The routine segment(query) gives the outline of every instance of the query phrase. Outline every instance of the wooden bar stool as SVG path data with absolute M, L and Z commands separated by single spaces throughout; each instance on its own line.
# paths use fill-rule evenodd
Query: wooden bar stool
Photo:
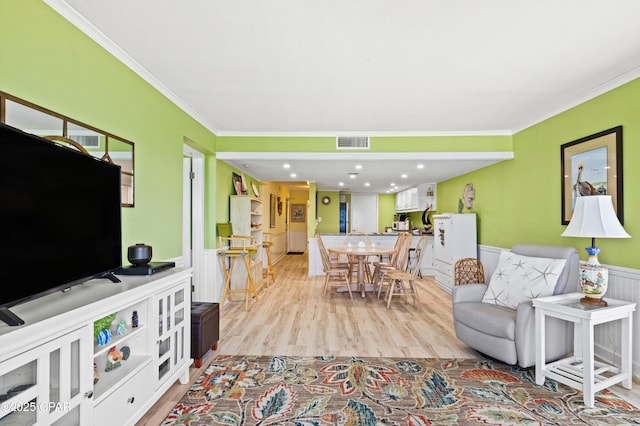
M 231 236 L 227 237 L 220 237 L 220 247 L 224 246 L 223 241 L 227 240 L 230 245 L 226 248 L 221 248 L 218 252 L 224 279 L 224 291 L 222 299 L 221 308 L 227 298 L 232 302 L 234 294 L 240 294 L 244 295 L 245 303 L 245 310 L 248 310 L 250 296 L 255 298 L 257 302 L 259 298 L 258 291 L 261 285 L 257 284 L 255 278 L 258 267 L 262 270 L 262 260 L 253 258 L 257 251 L 257 247 L 251 243 L 253 242 L 253 237 L 237 236 Z M 245 287 L 242 289 L 236 289 L 232 288 L 232 279 L 235 263 L 237 259 L 241 259 L 241 264 L 244 265 L 247 274 Z
M 271 233 L 263 233 L 263 240 L 262 245 L 264 249 L 266 254 L 267 264 L 267 268 L 263 269 L 263 278 L 265 278 L 265 285 L 268 289 L 270 279 L 272 283 L 275 283 L 275 271 L 273 268 L 270 251 L 270 249 L 273 245 L 271 238 Z

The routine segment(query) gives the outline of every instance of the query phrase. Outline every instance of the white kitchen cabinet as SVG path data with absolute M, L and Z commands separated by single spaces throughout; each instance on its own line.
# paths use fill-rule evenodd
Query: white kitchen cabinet
M 436 210 L 436 183 L 427 183 L 396 193 L 396 211 L 399 212 L 424 211 L 428 206 L 431 211 Z
M 433 215 L 434 225 L 434 265 L 436 272 L 436 284 L 450 293 L 452 288 L 454 266 L 456 261 L 463 258 L 477 258 L 477 241 L 476 218 L 476 214 L 454 214 L 449 213 Z
M 119 276 L 121 283 L 113 283 L 106 279 L 91 280 L 64 292 L 58 292 L 14 306 L 10 309 L 25 321 L 24 325 L 16 327 L 0 324 L 0 415 L 0 425 L 133 425 L 177 379 L 184 384 L 188 382 L 190 360 L 190 334 L 191 268 L 174 268 L 150 276 Z M 99 345 L 94 335 L 94 322 L 113 313 L 117 314 L 110 327 L 112 338 L 107 344 Z M 114 347 L 122 354 L 127 354 L 115 368 L 107 368 L 109 351 Z M 138 313 L 138 327 L 132 327 L 133 310 Z M 127 331 L 118 335 L 117 329 L 121 321 Z M 94 363 L 98 376 L 94 383 Z

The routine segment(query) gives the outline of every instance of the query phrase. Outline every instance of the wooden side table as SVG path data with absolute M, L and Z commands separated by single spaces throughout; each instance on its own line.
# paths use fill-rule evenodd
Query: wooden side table
M 578 301 L 585 295 L 578 293 L 566 294 L 534 299 L 536 331 L 536 384 L 543 385 L 546 377 L 583 391 L 584 404 L 590 408 L 594 406 L 596 392 L 621 382 L 625 389 L 632 389 L 632 316 L 637 303 L 607 298 L 608 307 L 585 306 Z M 547 364 L 545 358 L 545 317 L 553 317 L 574 323 L 574 352 L 572 356 Z M 621 364 L 620 368 L 594 360 L 594 325 L 621 320 L 621 340 L 620 345 Z

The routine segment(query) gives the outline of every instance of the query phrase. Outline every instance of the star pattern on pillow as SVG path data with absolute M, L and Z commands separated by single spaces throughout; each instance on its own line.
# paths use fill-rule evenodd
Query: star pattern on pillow
M 490 303 L 515 309 L 521 303 L 539 297 L 549 296 L 553 294 L 558 279 L 566 263 L 566 259 L 558 259 L 517 255 L 509 251 L 502 250 L 500 256 L 497 267 L 492 275 L 482 301 L 486 303 Z

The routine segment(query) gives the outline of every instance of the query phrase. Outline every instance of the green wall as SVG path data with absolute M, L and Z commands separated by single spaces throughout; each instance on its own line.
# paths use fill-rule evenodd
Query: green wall
M 317 216 L 323 219 L 319 222 L 316 229 L 318 233 L 339 233 L 339 228 L 340 222 L 339 218 L 340 196 L 339 191 L 317 191 L 317 197 L 318 201 L 317 208 Z M 326 196 L 330 197 L 331 202 L 327 205 L 322 204 L 321 199 Z
M 182 158 L 183 142 L 186 137 L 205 152 L 215 152 L 215 136 L 181 110 L 129 69 L 40 0 L 1 0 L 0 5 L 0 53 L 0 90 L 135 142 L 135 208 L 123 208 L 123 260 L 128 246 L 137 243 L 146 243 L 153 246 L 155 259 L 171 258 L 182 255 Z M 208 193 L 207 206 L 215 206 L 214 193 Z
M 515 134 L 513 138 L 514 159 L 481 169 L 471 173 L 438 184 L 438 212 L 457 212 L 457 201 L 461 197 L 465 183 L 473 183 L 476 196 L 473 207 L 478 216 L 480 244 L 507 248 L 517 243 L 542 243 L 574 246 L 580 251 L 582 260 L 587 257 L 584 247 L 590 246 L 590 239 L 560 237 L 566 226 L 561 225 L 560 150 L 561 145 L 619 125 L 623 125 L 623 171 L 624 227 L 632 239 L 598 239 L 595 244 L 603 250 L 598 257 L 602 263 L 640 269 L 640 224 L 638 220 L 640 209 L 640 198 L 635 191 L 635 184 L 640 181 L 640 168 L 635 166 L 640 160 L 640 78 Z
M 500 135 L 481 136 L 426 136 L 404 137 L 371 137 L 371 149 L 366 152 L 378 153 L 383 152 L 510 152 L 512 148 L 512 137 Z M 219 136 L 216 140 L 216 146 L 217 152 L 357 152 L 361 154 L 362 150 L 336 150 L 335 137 L 251 137 Z
M 396 212 L 396 198 L 395 194 L 378 194 L 378 232 L 385 232 L 385 226 L 392 226 L 393 219 Z

